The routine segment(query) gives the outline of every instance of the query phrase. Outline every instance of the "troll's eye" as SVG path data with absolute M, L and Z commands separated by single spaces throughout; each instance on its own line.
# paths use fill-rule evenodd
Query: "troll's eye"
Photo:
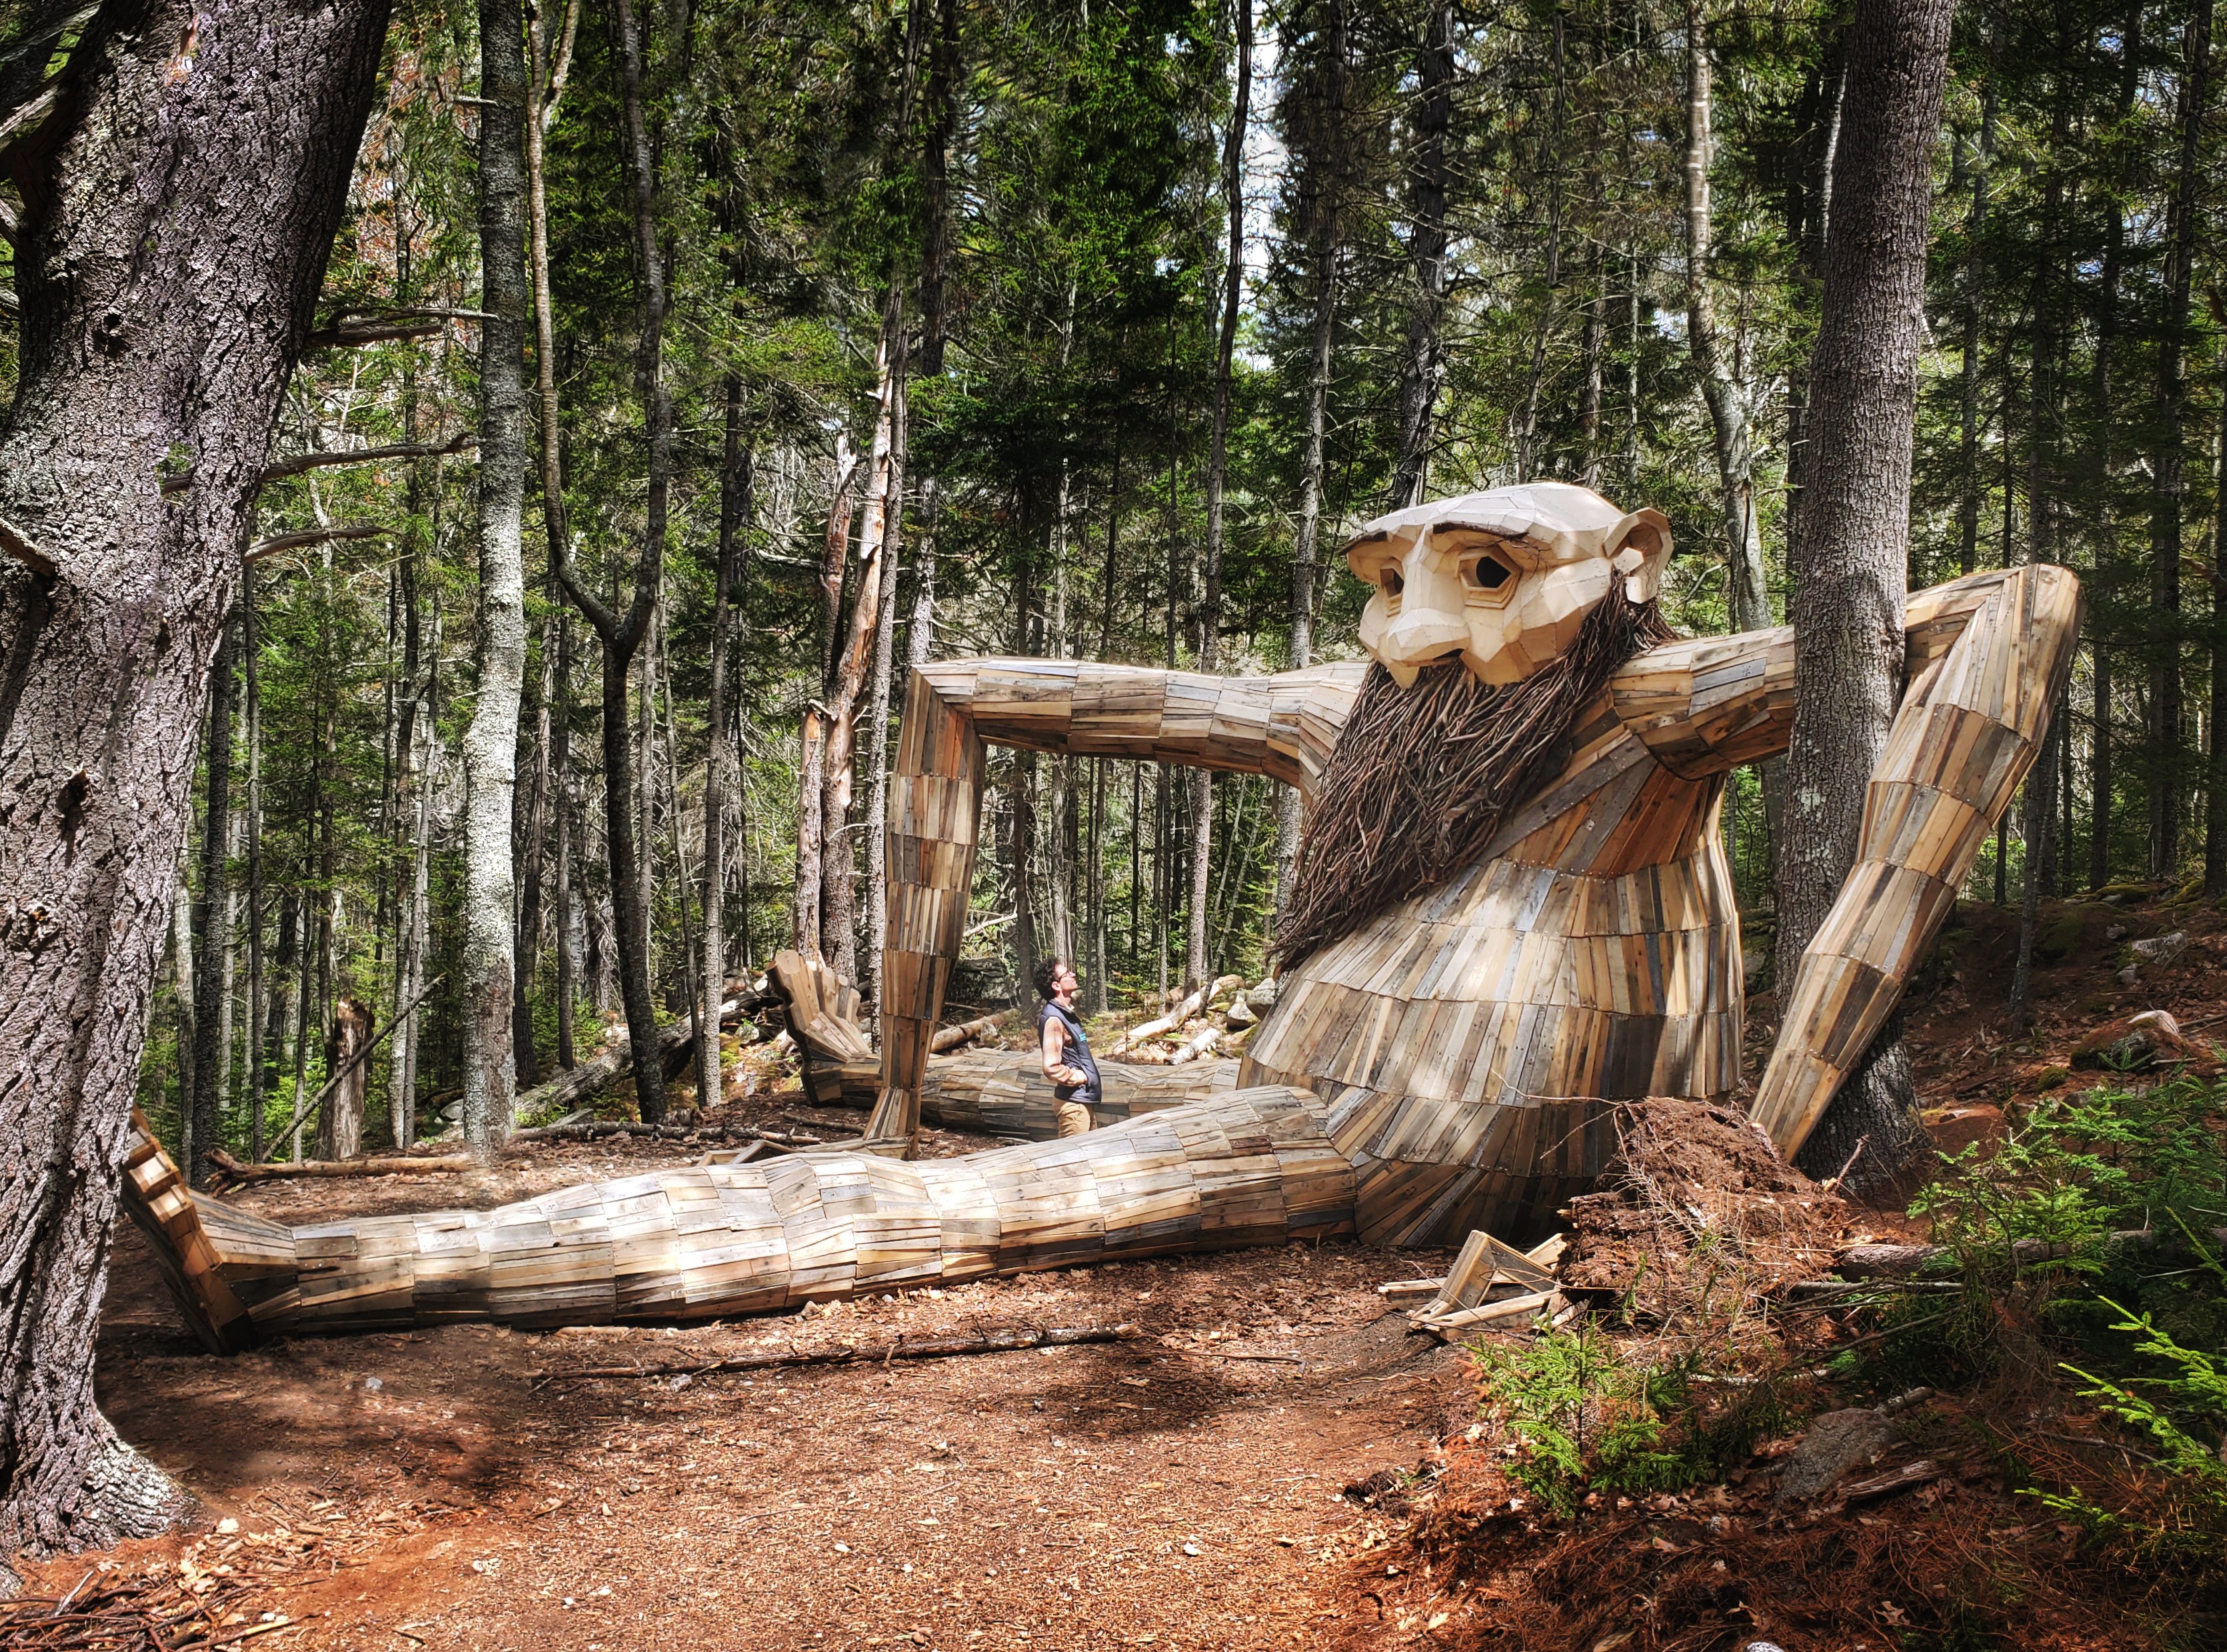
M 1404 583 L 1402 576 L 1397 568 L 1388 564 L 1381 571 L 1380 581 L 1382 590 L 1388 596 L 1398 596 L 1403 590 Z
M 1513 571 L 1503 563 L 1489 555 L 1479 558 L 1469 569 L 1469 581 L 1477 588 L 1486 590 L 1499 590 L 1513 576 Z

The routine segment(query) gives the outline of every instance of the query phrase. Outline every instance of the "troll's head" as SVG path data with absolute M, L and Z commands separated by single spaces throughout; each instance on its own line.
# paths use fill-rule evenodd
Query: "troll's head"
M 1372 520 L 1346 550 L 1353 575 L 1375 588 L 1360 623 L 1359 641 L 1404 688 L 1413 686 L 1422 666 L 1456 655 L 1478 680 L 1495 686 L 1519 683 L 1566 654 L 1588 615 L 1614 588 L 1636 604 L 1656 596 L 1672 548 L 1667 520 L 1652 508 L 1625 513 L 1586 488 L 1542 482 L 1426 503 Z

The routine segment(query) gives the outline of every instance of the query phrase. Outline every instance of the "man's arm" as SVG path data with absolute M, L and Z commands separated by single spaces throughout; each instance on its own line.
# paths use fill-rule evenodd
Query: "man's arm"
M 1080 756 L 1101 756 L 1267 775 L 1309 790 L 1322 770 L 1358 694 L 1367 662 L 1341 664 L 1266 678 L 1228 678 L 1069 660 L 1019 659 L 941 661 L 913 674 L 908 690 L 897 767 L 890 794 L 886 938 L 882 985 L 883 1090 L 866 1134 L 874 1139 L 913 1139 L 918 1131 L 920 1083 L 951 969 L 960 947 L 973 880 L 987 743 Z
M 1071 1087 L 1088 1083 L 1088 1075 L 1064 1064 L 1063 1055 L 1067 1036 L 1064 1022 L 1058 1017 L 1046 1017 L 1042 1036 L 1043 1071 L 1056 1084 Z

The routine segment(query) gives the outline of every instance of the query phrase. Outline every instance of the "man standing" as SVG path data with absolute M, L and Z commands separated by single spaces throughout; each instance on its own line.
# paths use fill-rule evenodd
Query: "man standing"
M 1033 983 L 1041 1000 L 1038 1018 L 1043 1072 L 1053 1082 L 1058 1103 L 1058 1132 L 1062 1138 L 1084 1133 L 1094 1126 L 1090 1107 L 1102 1099 L 1102 1084 L 1082 1026 L 1074 1007 L 1080 980 L 1069 960 L 1054 957 L 1037 965 Z

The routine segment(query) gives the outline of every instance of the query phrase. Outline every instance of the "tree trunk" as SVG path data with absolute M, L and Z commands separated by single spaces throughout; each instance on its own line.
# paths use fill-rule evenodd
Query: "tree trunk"
M 1306 202 L 1314 292 L 1305 435 L 1291 586 L 1291 666 L 1296 670 L 1311 665 L 1318 552 L 1324 500 L 1327 405 L 1332 365 L 1342 236 L 1341 197 L 1346 167 L 1345 67 L 1347 52 L 1343 0 L 1330 0 L 1324 49 L 1329 57 L 1324 112 L 1318 124 L 1321 151 L 1305 157 L 1311 188 Z M 1288 899 L 1301 832 L 1301 800 L 1296 787 L 1277 786 L 1275 902 L 1279 913 Z
M 207 794 L 202 845 L 201 932 L 195 975 L 193 1069 L 196 1076 L 189 1174 L 191 1186 L 207 1188 L 210 1153 L 220 1145 L 218 1121 L 225 1098 L 220 1079 L 228 1018 L 225 1013 L 227 963 L 232 950 L 229 848 L 231 832 L 230 780 L 238 625 L 236 615 L 226 620 L 212 676 L 207 756 Z
M 173 994 L 178 1029 L 175 1047 L 180 1082 L 180 1139 L 182 1156 L 190 1162 L 195 1158 L 196 1117 L 197 999 L 193 941 L 192 898 L 185 874 L 191 847 L 190 829 L 180 846 L 175 889 L 169 912 L 171 928 L 170 947 L 174 974 Z
M 2213 479 L 2214 484 L 2209 650 L 2210 679 L 2205 852 L 2205 886 L 2207 895 L 2227 893 L 2227 736 L 2223 736 L 2222 716 L 2227 716 L 2227 583 L 2218 565 L 2222 546 L 2227 546 L 2227 361 L 2223 361 Z
M 514 1088 L 513 1019 L 518 992 L 514 831 L 517 739 L 526 654 L 522 552 L 522 515 L 526 456 L 524 336 L 530 305 L 525 268 L 522 134 L 527 97 L 520 0 L 479 0 L 481 69 L 479 222 L 482 272 L 478 522 L 479 622 L 476 629 L 477 692 L 463 751 L 467 794 L 463 871 L 463 1132 L 467 1151 L 480 1163 L 492 1165 L 510 1128 Z
M 558 577 L 603 642 L 602 694 L 606 834 L 621 988 L 634 1051 L 637 1101 L 643 1122 L 662 1123 L 666 1105 L 664 1081 L 657 1063 L 640 1053 L 654 1047 L 654 1012 L 651 990 L 649 913 L 641 877 L 645 845 L 637 842 L 634 807 L 637 776 L 629 716 L 628 676 L 632 661 L 650 627 L 661 581 L 673 460 L 673 409 L 662 372 L 662 338 L 667 309 L 666 265 L 654 220 L 654 163 L 643 112 L 643 45 L 632 0 L 616 0 L 626 160 L 642 301 L 635 373 L 646 416 L 648 456 L 645 526 L 631 603 L 623 613 L 608 605 L 573 574 L 568 544 L 552 546 Z
M 1249 119 L 1253 38 L 1252 0 L 1234 0 L 1237 60 L 1235 99 L 1224 145 L 1223 177 L 1228 226 L 1222 301 L 1213 376 L 1210 449 L 1206 488 L 1207 527 L 1199 630 L 1198 669 L 1211 674 L 1218 666 L 1232 357 L 1242 296 L 1245 237 L 1243 179 L 1244 144 Z M 1191 775 L 1195 811 L 1185 977 L 1187 988 L 1208 979 L 1208 885 L 1212 845 L 1212 774 L 1201 769 Z
M 570 539 L 564 478 L 561 409 L 558 390 L 548 250 L 545 135 L 555 115 L 577 16 L 577 3 L 569 13 L 558 58 L 552 64 L 546 11 L 537 7 L 530 22 L 529 105 L 522 132 L 527 195 L 528 270 L 535 335 L 536 387 L 540 432 L 540 476 L 547 564 L 555 571 L 565 559 Z M 556 814 L 556 888 L 554 921 L 558 940 L 556 991 L 558 1066 L 568 1070 L 576 1064 L 573 1024 L 571 804 L 569 765 L 573 662 L 568 616 L 560 609 L 550 617 L 555 634 L 555 715 L 547 739 L 549 781 Z M 527 978 L 520 973 L 519 1049 L 532 1067 L 531 1018 L 526 1008 Z M 534 865 L 538 866 L 539 788 L 537 776 Z
M 1434 409 L 1443 371 L 1442 333 L 1446 277 L 1447 137 L 1452 123 L 1452 91 L 1456 73 L 1453 48 L 1454 10 L 1452 0 L 1439 0 L 1433 9 L 1418 57 L 1413 164 L 1409 178 L 1409 252 L 1413 285 L 1400 391 L 1398 437 L 1394 469 L 1386 502 L 1388 510 L 1398 510 L 1421 502 L 1427 479 Z
M 1837 221 L 1824 249 L 1822 304 L 1809 391 L 1809 461 L 1791 607 L 1796 641 L 1796 705 L 1779 867 L 1777 979 L 1788 984 L 1854 861 L 1866 788 L 1879 758 L 1901 686 L 1911 453 L 1930 195 L 1930 156 L 1940 119 L 1952 0 L 1859 0 L 1849 38 L 1848 88 L 1834 189 Z M 1855 1176 L 1860 1186 L 1885 1186 L 1912 1162 L 1927 1140 L 1912 1112 L 1907 1056 L 1891 1023 L 1804 1146 L 1803 1163 L 1836 1170 L 1859 1136 L 1871 1142 Z
M 367 1062 L 345 1073 L 326 1097 L 316 1126 L 316 1158 L 327 1162 L 348 1158 L 361 1153 L 369 1068 Z M 335 1005 L 325 1047 L 325 1070 L 328 1075 L 342 1075 L 373 1038 L 373 1017 L 370 1006 L 351 996 L 343 997 Z
M 1704 0 L 1686 0 L 1688 45 L 1688 142 L 1685 152 L 1688 334 L 1695 374 L 1710 413 L 1720 477 L 1721 513 L 1726 540 L 1732 628 L 1738 633 L 1766 628 L 1771 623 L 1752 470 L 1753 450 L 1745 393 L 1720 349 L 1711 279 L 1712 231 L 1709 171 L 1713 149 L 1712 62 Z
M 98 1546 L 156 1531 L 180 1510 L 161 1474 L 124 1446 L 94 1407 L 93 1354 L 131 1110 L 193 776 L 195 734 L 279 397 L 308 333 L 379 64 L 387 8 L 379 0 L 341 0 L 311 10 L 214 0 L 190 7 L 152 0 L 124 26 L 105 9 L 73 49 L 60 105 L 14 161 L 26 201 L 13 265 L 21 317 L 20 383 L 0 448 L 0 1554 Z M 165 500 L 161 468 L 174 455 L 191 465 L 191 486 Z
M 1598 491 L 1603 480 L 1604 446 L 1602 441 L 1605 354 L 1609 298 L 1605 252 L 1596 247 L 1590 274 L 1592 297 L 1587 306 L 1581 346 L 1582 390 L 1579 415 L 1582 460 L 1579 479 L 1581 485 Z
M 563 622 L 563 609 L 553 603 L 543 626 L 540 672 L 530 709 L 533 769 L 525 822 L 513 849 L 518 890 L 517 918 L 514 928 L 512 1039 L 514 1085 L 520 1094 L 539 1082 L 533 1006 L 539 964 L 543 910 L 543 853 L 548 835 L 552 780 L 552 706 L 555 686 L 555 628 Z
M 948 151 L 956 123 L 954 91 L 959 67 L 959 0 L 939 0 L 936 38 L 930 48 L 926 96 L 928 120 L 921 161 L 922 212 L 922 261 L 919 287 L 922 332 L 916 368 L 925 379 L 939 379 L 944 371 L 949 239 L 948 202 Z M 908 627 L 907 659 L 909 668 L 917 671 L 933 657 L 936 582 L 936 539 L 941 494 L 936 476 L 928 473 L 919 479 L 920 529 L 915 552 L 915 601 Z
M 807 957 L 821 955 L 823 896 L 829 824 L 826 818 L 827 709 L 822 701 L 814 701 L 801 718 L 797 864 L 793 914 L 795 947 Z M 825 699 L 833 697 L 835 664 L 842 639 L 842 606 L 853 501 L 852 486 L 858 462 L 846 429 L 837 430 L 830 513 L 823 547 L 820 583 L 823 609 L 822 693 Z
M 730 373 L 724 386 L 724 437 L 707 717 L 702 878 L 702 942 L 699 966 L 703 1024 L 712 1030 L 698 1041 L 699 1107 L 717 1107 L 723 1095 L 717 1011 L 724 995 L 724 810 L 728 772 L 735 759 L 728 732 L 730 594 L 748 522 L 749 458 L 743 443 L 740 381 Z
M 265 1151 L 265 1129 L 266 1040 L 265 1029 L 269 1010 L 263 941 L 264 910 L 262 879 L 261 704 L 254 569 L 243 564 L 238 605 L 241 621 L 241 650 L 244 667 L 247 758 L 246 770 L 246 856 L 247 948 L 247 1085 L 251 1157 L 259 1163 Z
M 856 563 L 856 585 L 848 631 L 839 660 L 827 722 L 822 822 L 823 846 L 822 947 L 830 963 L 847 983 L 858 984 L 855 848 L 848 830 L 854 793 L 858 712 L 867 686 L 885 602 L 894 601 L 893 484 L 897 486 L 895 441 L 903 390 L 904 323 L 902 284 L 892 280 L 887 293 L 877 355 L 877 396 Z
M 2186 31 L 2178 99 L 2179 147 L 2163 284 L 2164 309 L 2159 349 L 2151 519 L 2151 596 L 2153 638 L 2150 673 L 2149 876 L 2154 879 L 2178 879 L 2182 783 L 2179 771 L 2182 718 L 2180 579 L 2187 388 L 2186 366 L 2194 252 L 2199 227 L 2200 137 L 2208 95 L 2211 6 L 2200 3 L 2192 8 Z

